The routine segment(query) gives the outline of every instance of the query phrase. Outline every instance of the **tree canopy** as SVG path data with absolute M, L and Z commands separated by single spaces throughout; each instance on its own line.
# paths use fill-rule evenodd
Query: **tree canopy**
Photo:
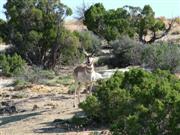
M 173 23 L 169 24 L 169 26 L 166 30 L 165 24 L 163 21 L 155 18 L 155 14 L 153 10 L 149 5 L 145 5 L 143 9 L 139 8 L 140 7 L 125 6 L 121 8 L 106 10 L 103 5 L 103 4 L 99 3 L 95 3 L 97 4 L 91 6 L 88 10 L 85 11 L 85 17 L 84 24 L 87 25 L 87 28 L 95 33 L 109 41 L 113 40 L 122 35 L 127 35 L 130 37 L 134 37 L 138 35 L 139 42 L 140 41 L 144 43 L 151 43 L 160 38 L 161 38 L 167 34 L 171 28 L 172 24 Z M 147 40 L 145 36 L 150 35 L 150 40 Z M 156 33 L 158 32 L 161 31 L 161 36 Z
M 63 25 L 63 21 L 65 17 L 72 14 L 72 12 L 70 8 L 63 4 L 58 0 L 48 1 L 50 0 L 25 0 L 21 1 L 17 0 L 8 0 L 4 7 L 7 11 L 5 13 L 7 18 L 8 32 L 8 38 L 10 43 L 15 46 L 17 52 L 30 63 L 42 65 L 49 68 L 53 67 L 57 61 L 60 56 L 60 53 L 62 49 L 62 42 L 61 38 L 65 31 Z
M 101 37 L 103 37 L 109 41 L 112 40 L 116 39 L 119 35 L 126 34 L 130 36 L 133 36 L 133 27 L 132 29 L 129 20 L 128 22 L 128 17 L 130 20 L 130 16 L 127 11 L 122 8 L 119 8 L 116 10 L 113 9 L 106 11 L 103 5 L 99 3 L 97 3 L 89 8 L 85 13 L 85 18 L 84 22 L 88 29 L 93 31 L 95 33 Z

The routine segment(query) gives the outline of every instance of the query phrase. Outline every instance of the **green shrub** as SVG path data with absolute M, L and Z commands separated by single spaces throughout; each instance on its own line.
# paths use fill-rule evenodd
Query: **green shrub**
M 108 62 L 104 61 L 104 63 L 106 63 L 112 66 L 117 67 L 126 67 L 132 65 L 141 65 L 154 70 L 159 68 L 160 69 L 165 70 L 169 70 L 172 72 L 179 72 L 180 70 L 180 45 L 173 44 L 167 43 L 162 43 L 146 44 L 144 45 L 137 42 L 127 37 L 122 37 L 112 42 L 111 44 L 113 48 L 113 53 L 114 57 L 107 61 L 110 61 Z
M 97 98 L 94 96 L 88 96 L 86 100 L 85 102 L 84 100 L 84 102 L 80 104 L 80 108 L 82 108 L 86 113 L 89 117 L 90 118 L 96 120 L 97 120 L 100 112 L 99 108 L 100 109 L 99 105 L 100 105 Z
M 2 73 L 7 76 L 13 76 L 17 75 L 22 72 L 23 72 L 24 68 L 26 64 L 25 60 L 22 59 L 21 56 L 20 56 L 16 54 L 13 55 L 13 56 L 2 54 L 0 56 L 0 66 L 2 69 Z
M 113 48 L 113 53 L 114 57 L 111 61 L 111 64 L 116 67 L 125 67 L 131 65 L 141 65 L 142 63 L 141 59 L 142 55 L 141 57 L 144 47 L 144 45 L 131 39 L 128 37 L 120 37 L 120 38 L 112 42 L 111 43 L 111 44 Z
M 179 72 L 180 70 L 180 47 L 179 45 L 171 44 L 164 44 L 166 43 L 159 44 L 155 43 L 157 44 L 154 44 L 146 46 L 142 55 L 142 60 L 145 65 L 146 66 L 150 68 L 155 69 L 159 68 L 163 70 L 170 70 L 172 72 Z
M 179 125 L 180 113 L 180 107 L 179 109 L 180 101 L 180 81 L 173 75 L 166 71 L 157 70 L 152 73 L 139 69 L 133 69 L 123 74 L 120 72 L 116 72 L 110 79 L 106 80 L 99 81 L 96 87 L 97 89 L 95 93 L 79 105 L 85 112 L 88 118 L 99 121 L 109 124 L 112 133 L 118 135 L 143 135 L 148 134 L 155 135 L 159 134 L 170 135 L 178 135 L 180 129 Z

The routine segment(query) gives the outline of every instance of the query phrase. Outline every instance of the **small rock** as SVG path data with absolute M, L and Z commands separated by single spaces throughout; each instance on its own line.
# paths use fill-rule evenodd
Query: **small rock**
M 7 113 L 10 114 L 18 112 L 16 110 L 16 106 L 12 105 L 13 106 L 7 106 L 0 108 L 0 114 L 5 114 Z
M 103 131 L 101 131 L 100 135 L 113 135 L 109 132 L 111 131 L 105 130 Z
M 36 105 L 34 105 L 32 111 L 34 111 L 38 109 L 39 107 Z

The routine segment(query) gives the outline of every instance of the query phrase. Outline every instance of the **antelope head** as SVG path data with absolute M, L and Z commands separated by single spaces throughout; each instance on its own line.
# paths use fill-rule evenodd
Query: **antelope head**
M 84 53 L 86 57 L 86 61 L 85 64 L 89 66 L 92 66 L 94 64 L 94 60 L 93 55 L 94 57 L 94 52 L 93 52 L 90 54 L 88 54 L 83 48 L 83 53 Z

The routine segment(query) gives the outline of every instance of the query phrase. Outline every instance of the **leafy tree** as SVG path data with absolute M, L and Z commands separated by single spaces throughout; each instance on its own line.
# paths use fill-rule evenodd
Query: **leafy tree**
M 64 5 L 58 0 L 48 1 L 50 0 L 25 0 L 21 1 L 17 0 L 8 0 L 4 7 L 6 10 L 7 24 L 9 29 L 9 33 L 8 38 L 10 43 L 16 47 L 18 53 L 22 56 L 31 64 L 42 65 L 48 68 L 53 68 L 57 62 L 61 52 L 61 37 L 64 33 L 63 22 L 64 18 L 72 13 L 71 9 Z
M 157 19 L 155 18 L 155 14 L 151 7 L 149 5 L 145 5 L 141 12 L 139 19 L 138 27 L 137 32 L 139 36 L 139 41 L 143 42 L 144 43 L 152 43 L 156 40 L 161 38 L 167 34 L 170 30 L 172 26 L 173 22 L 170 23 L 168 28 L 166 30 L 165 23 L 164 24 L 163 20 Z M 145 37 L 149 34 L 147 33 L 152 33 L 150 34 L 151 36 L 150 40 L 146 40 L 146 38 Z M 157 32 L 158 32 L 160 31 L 162 32 L 161 35 L 158 35 Z
M 132 29 L 128 20 L 130 17 L 127 11 L 122 8 L 118 8 L 117 10 L 110 10 L 106 11 L 103 5 L 99 3 L 97 3 L 89 8 L 85 13 L 85 18 L 84 23 L 87 27 L 88 29 L 93 31 L 95 33 L 101 37 L 103 37 L 109 41 L 112 40 L 116 39 L 119 35 L 126 34 L 130 36 L 133 36 L 134 32 L 133 31 L 133 27 Z
M 168 28 L 166 30 L 165 24 L 162 20 L 158 19 L 155 18 L 155 14 L 151 7 L 149 5 L 145 5 L 143 9 L 139 8 L 140 7 L 124 6 L 123 8 L 119 8 L 115 10 L 114 9 L 108 10 L 106 10 L 102 4 L 98 3 L 94 5 L 93 5 L 87 10 L 85 12 L 85 18 L 84 23 L 87 27 L 88 29 L 93 31 L 93 32 L 109 41 L 114 40 L 118 37 L 122 35 L 127 35 L 130 37 L 134 37 L 138 34 L 139 41 L 145 43 L 151 43 L 158 39 L 162 38 L 164 36 L 169 32 L 171 28 L 173 23 L 172 22 L 170 23 Z M 150 35 L 150 40 L 146 40 L 145 36 Z M 161 31 L 161 35 L 156 34 L 160 31 Z

